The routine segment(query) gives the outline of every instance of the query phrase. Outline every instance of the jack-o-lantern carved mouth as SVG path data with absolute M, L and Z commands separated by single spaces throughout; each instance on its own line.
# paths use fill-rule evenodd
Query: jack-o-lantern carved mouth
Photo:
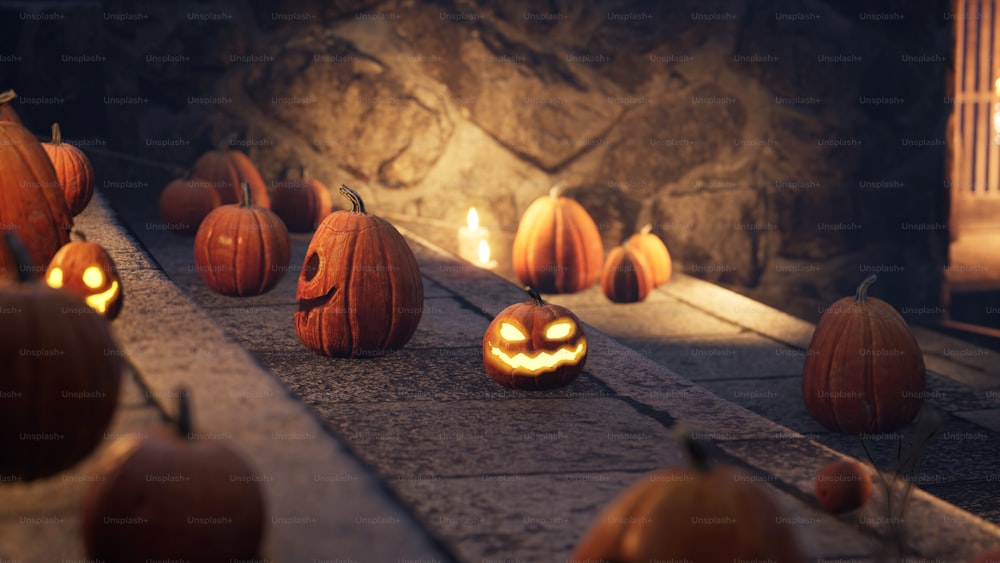
M 109 287 L 105 291 L 88 295 L 84 298 L 87 305 L 99 313 L 103 314 L 107 312 L 108 305 L 118 297 L 119 285 L 117 280 L 111 279 Z M 105 275 L 98 266 L 89 266 L 85 270 L 81 278 L 85 285 L 91 289 L 96 289 L 102 286 L 106 280 Z M 54 288 L 61 288 L 64 284 L 64 271 L 58 267 L 53 267 L 49 273 L 46 280 L 48 285 Z
M 97 294 L 93 294 L 86 297 L 85 300 L 87 304 L 98 312 L 102 314 L 106 312 L 108 304 L 115 299 L 118 293 L 118 282 L 113 280 L 110 287 L 105 291 Z
M 575 348 L 569 347 L 562 347 L 554 352 L 541 351 L 534 356 L 529 356 L 523 352 L 519 352 L 511 356 L 496 346 L 491 346 L 491 353 L 499 358 L 502 363 L 514 369 L 535 372 L 552 369 L 564 364 L 575 364 L 583 357 L 585 349 L 585 343 L 580 341 Z

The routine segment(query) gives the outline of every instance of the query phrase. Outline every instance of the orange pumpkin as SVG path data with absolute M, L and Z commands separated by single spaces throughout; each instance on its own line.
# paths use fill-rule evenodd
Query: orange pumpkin
M 9 121 L 21 125 L 22 123 L 18 115 L 10 103 L 14 101 L 17 97 L 16 92 L 12 89 L 0 93 L 0 121 Z
M 583 369 L 586 361 L 588 350 L 586 334 L 578 318 L 569 310 L 562 306 L 545 303 L 537 292 L 530 287 L 525 287 L 532 301 L 511 305 L 499 313 L 487 328 L 483 338 L 483 362 L 488 375 L 496 382 L 508 387 L 531 390 L 550 389 L 567 385 L 576 379 Z
M 205 153 L 196 161 L 191 175 L 191 179 L 198 179 L 206 181 L 218 191 L 222 204 L 238 203 L 241 199 L 241 186 L 244 182 L 249 185 L 253 200 L 256 205 L 263 208 L 270 208 L 270 200 L 266 185 L 259 172 L 251 160 L 241 151 L 225 148 L 230 139 L 226 139 L 225 143 L 221 146 Z
M 854 510 L 864 506 L 871 497 L 873 486 L 871 477 L 866 467 L 861 463 L 852 459 L 842 459 L 830 463 L 824 466 L 817 475 L 815 486 L 815 490 L 818 502 L 823 508 L 832 513 L 838 513 Z
M 618 246 L 610 252 L 604 264 L 601 279 L 602 290 L 607 298 L 613 302 L 622 303 L 638 302 L 646 298 L 654 285 L 652 268 L 641 253 L 633 247 Z
M 73 145 L 62 142 L 60 128 L 57 122 L 52 124 L 52 141 L 42 145 L 53 165 L 72 215 L 76 216 L 85 208 L 93 196 L 95 188 L 95 180 L 94 171 L 90 161 L 82 151 Z
M 626 240 L 624 246 L 637 250 L 645 259 L 652 271 L 654 287 L 661 285 L 669 280 L 672 274 L 672 261 L 667 247 L 657 235 L 651 233 L 651 224 L 646 224 L 641 229 Z
M 704 447 L 687 435 L 684 442 L 692 461 L 692 468 L 668 468 L 646 475 L 621 494 L 604 509 L 577 545 L 568 562 L 609 561 L 624 563 L 646 563 L 652 561 L 684 561 L 712 563 L 742 561 L 805 562 L 805 558 L 791 527 L 783 523 L 781 513 L 769 494 L 739 469 L 723 466 L 709 467 Z
M 926 371 L 922 353 L 905 320 L 891 305 L 879 299 L 867 296 L 868 289 L 876 280 L 874 273 L 859 284 L 855 296 L 840 299 L 823 313 L 814 331 L 803 367 L 802 392 L 807 410 L 815 420 L 831 430 L 849 434 L 891 432 L 911 423 L 921 408 L 926 378 Z
M 55 170 L 40 142 L 33 134 L 19 124 L 8 121 L 0 121 L 0 231 L 14 230 L 27 249 L 32 263 L 45 266 L 60 247 L 69 242 L 69 231 L 72 225 L 72 217 Z M 0 252 L 0 277 L 9 276 L 10 257 Z
M 275 185 L 271 198 L 271 208 L 285 223 L 290 232 L 312 232 L 332 211 L 332 199 L 326 186 L 314 178 L 307 178 L 303 167 L 301 179 L 288 179 Z
M 81 529 L 87 556 L 90 560 L 115 562 L 136 561 L 257 561 L 264 533 L 265 503 L 258 475 L 242 456 L 221 440 L 200 437 L 192 431 L 186 393 L 180 392 L 177 426 L 155 428 L 140 435 L 132 434 L 114 441 L 95 462 L 95 478 L 85 492 L 82 507 Z
M 4 236 L 9 255 L 14 257 L 19 283 L 0 283 L 0 373 L 0 475 L 26 481 L 53 475 L 71 467 L 89 455 L 101 442 L 117 405 L 122 366 L 121 353 L 110 331 L 109 324 L 73 293 L 52 288 L 38 281 L 26 252 L 15 233 L 7 232 Z
M 307 348 L 320 355 L 349 358 L 379 356 L 403 347 L 413 335 L 422 316 L 423 302 L 423 287 L 421 273 L 415 257 L 404 238 L 388 221 L 368 213 L 359 194 L 346 185 L 339 190 L 352 204 L 351 211 L 337 211 L 327 216 L 317 228 L 307 249 L 296 292 L 299 307 L 294 316 L 296 334 Z
M 124 296 L 119 274 L 113 260 L 104 247 L 92 241 L 88 241 L 83 233 L 74 231 L 79 240 L 73 240 L 62 247 L 49 263 L 45 276 L 46 283 L 52 288 L 63 288 L 78 295 L 94 310 L 109 320 L 115 319 L 120 312 L 123 304 Z
M 244 182 L 242 186 L 242 199 L 240 204 L 223 205 L 216 208 L 205 217 L 198 229 L 194 243 L 194 260 L 197 273 L 209 288 L 224 295 L 236 296 L 259 295 L 271 290 L 281 279 L 288 268 L 290 257 L 290 239 L 286 228 L 280 218 L 270 210 L 254 205 L 248 184 Z
M 179 178 L 168 183 L 159 196 L 158 203 L 159 214 L 167 229 L 175 233 L 183 235 L 192 235 L 196 233 L 203 219 L 213 210 L 222 204 L 218 191 L 212 188 L 207 181 Z
M 549 195 L 538 198 L 525 210 L 518 227 L 513 244 L 512 252 L 513 268 L 519 280 L 543 293 L 571 293 L 590 287 L 600 278 L 603 261 L 603 243 L 596 225 L 586 209 L 573 199 L 561 195 L 558 185 L 550 191 Z

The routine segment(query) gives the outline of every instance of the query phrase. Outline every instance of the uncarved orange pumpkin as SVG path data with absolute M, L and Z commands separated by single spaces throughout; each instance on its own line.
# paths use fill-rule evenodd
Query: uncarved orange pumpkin
M 842 459 L 830 463 L 824 466 L 817 475 L 815 486 L 815 490 L 818 502 L 823 508 L 832 513 L 839 513 L 857 509 L 865 505 L 871 496 L 873 487 L 872 479 L 865 465 L 853 459 Z
M 265 500 L 259 483 L 260 477 L 243 457 L 224 442 L 193 432 L 185 393 L 181 391 L 176 425 L 161 427 L 117 439 L 104 450 L 94 465 L 94 478 L 85 492 L 82 505 L 81 529 L 87 556 L 92 560 L 114 562 L 137 561 L 257 561 L 264 534 Z
M 53 165 L 72 215 L 75 216 L 82 212 L 92 198 L 95 188 L 95 177 L 93 168 L 87 156 L 78 148 L 70 144 L 62 142 L 61 131 L 58 123 L 52 123 L 52 141 L 42 144 Z
M 290 239 L 286 228 L 279 217 L 267 209 L 254 205 L 248 184 L 244 182 L 242 186 L 242 200 L 240 204 L 223 205 L 214 209 L 203 219 L 194 239 L 194 261 L 197 274 L 209 288 L 224 295 L 237 296 L 259 295 L 271 290 L 281 280 L 288 268 L 290 257 Z
M 352 209 L 332 212 L 317 228 L 308 246 L 297 286 L 298 311 L 294 315 L 295 328 L 300 341 L 310 350 L 320 355 L 350 358 L 380 356 L 403 347 L 416 330 L 423 312 L 423 287 L 421 273 L 414 254 L 401 234 L 388 221 L 368 213 L 359 194 L 346 185 L 339 190 L 351 203 Z
M 265 183 L 256 167 L 246 154 L 238 150 L 228 149 L 221 145 L 217 149 L 206 152 L 196 161 L 191 175 L 192 179 L 205 180 L 218 191 L 222 204 L 239 203 L 241 196 L 241 186 L 244 181 L 249 185 L 254 204 L 264 208 L 270 208 L 270 198 Z
M 45 274 L 45 281 L 50 287 L 61 288 L 74 293 L 84 300 L 91 308 L 109 320 L 115 319 L 121 311 L 124 299 L 124 292 L 116 265 L 106 249 L 96 242 L 88 241 L 82 232 L 74 231 L 77 240 L 72 240 L 61 248 L 50 262 Z
M 24 481 L 50 476 L 72 467 L 91 453 L 101 442 L 117 405 L 122 366 L 121 353 L 111 333 L 108 322 L 91 309 L 81 298 L 70 292 L 49 287 L 38 280 L 26 251 L 15 233 L 7 232 L 4 237 L 9 255 L 13 257 L 18 278 L 17 283 L 0 283 L 0 427 L 0 475 Z
M 803 367 L 802 388 L 804 402 L 810 415 L 819 423 L 832 430 L 848 434 L 890 432 L 909 424 L 920 410 L 927 377 L 922 353 L 905 320 L 893 307 L 884 301 L 867 295 L 868 288 L 877 280 L 873 273 L 859 285 L 855 296 L 840 299 L 823 313 L 814 331 Z
M 19 124 L 8 121 L 0 121 L 0 231 L 14 230 L 27 249 L 32 263 L 44 269 L 57 250 L 69 241 L 69 232 L 72 225 L 72 217 L 55 170 L 40 142 L 33 134 Z M 7 271 L 12 265 L 4 253 L 0 253 L 0 277 L 9 276 Z
M 530 286 L 525 288 L 531 298 L 528 302 L 513 304 L 496 315 L 484 333 L 482 348 L 484 366 L 489 376 L 499 384 L 513 388 L 529 390 L 551 389 L 567 385 L 576 379 L 583 369 L 587 358 L 588 348 L 586 333 L 578 318 L 568 308 L 544 302 L 539 294 Z
M 654 286 L 652 268 L 641 253 L 634 247 L 619 246 L 612 249 L 604 263 L 601 279 L 602 290 L 609 300 L 619 303 L 628 303 L 641 301 L 645 299 Z
M 596 224 L 583 206 L 573 199 L 560 195 L 559 187 L 554 187 L 547 196 L 540 197 L 530 204 L 523 214 L 514 239 L 512 251 L 513 268 L 519 280 L 543 293 L 572 293 L 592 286 L 600 278 L 603 261 L 603 242 Z
M 626 563 L 647 563 L 653 561 L 684 561 L 711 563 L 743 561 L 805 562 L 793 527 L 782 522 L 782 515 L 769 493 L 738 469 L 725 466 L 709 467 L 704 448 L 687 436 L 685 443 L 692 459 L 691 468 L 668 468 L 646 475 L 622 493 L 604 509 L 577 545 L 567 563 L 602 561 Z
M 196 233 L 203 219 L 213 210 L 222 204 L 218 191 L 212 188 L 209 183 L 203 180 L 185 179 L 178 178 L 167 184 L 161 193 L 158 202 L 158 210 L 161 219 L 169 231 L 183 235 L 192 235 Z
M 672 273 L 672 261 L 667 247 L 659 237 L 651 232 L 651 224 L 646 224 L 641 229 L 626 240 L 624 246 L 637 250 L 645 259 L 652 271 L 654 288 L 670 280 Z
M 332 212 L 332 199 L 326 186 L 316 179 L 307 177 L 303 168 L 301 179 L 288 179 L 275 185 L 271 197 L 271 208 L 285 223 L 290 232 L 310 232 Z
M 18 115 L 11 104 L 16 99 L 17 95 L 13 89 L 10 89 L 0 93 L 0 121 L 7 121 L 16 123 L 21 125 L 22 123 Z

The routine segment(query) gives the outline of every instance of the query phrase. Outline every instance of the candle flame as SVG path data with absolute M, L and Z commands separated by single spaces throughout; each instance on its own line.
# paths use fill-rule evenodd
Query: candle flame
M 470 207 L 467 218 L 468 229 L 473 230 L 478 229 L 479 225 L 479 219 L 477 211 L 474 207 Z
M 489 243 L 485 240 L 480 240 L 478 247 L 478 259 L 481 264 L 488 264 L 490 261 L 490 250 Z

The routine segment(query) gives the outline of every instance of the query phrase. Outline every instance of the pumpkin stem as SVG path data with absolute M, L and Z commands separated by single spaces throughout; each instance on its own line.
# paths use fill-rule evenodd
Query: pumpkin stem
M 647 223 L 639 230 L 639 234 L 644 235 L 648 234 L 651 232 L 651 228 L 652 228 L 651 224 Z
M 86 242 L 87 240 L 85 233 L 75 228 L 72 228 L 70 234 L 70 238 L 82 242 Z
M 52 139 L 51 143 L 54 145 L 60 145 L 62 141 L 61 138 L 61 131 L 58 122 L 54 122 L 51 127 Z
M 687 429 L 683 427 L 677 427 L 675 433 L 683 445 L 692 468 L 701 473 L 707 472 L 709 468 L 709 451 L 705 443 L 701 440 L 697 438 Z
M 242 181 L 240 186 L 241 192 L 241 201 L 240 206 L 244 208 L 250 208 L 253 204 L 249 183 L 245 181 Z
M 351 201 L 352 207 L 351 211 L 355 213 L 360 213 L 365 214 L 367 213 L 365 209 L 364 204 L 359 194 L 354 190 L 343 184 L 339 190 L 339 192 Z
M 537 290 L 529 285 L 526 285 L 522 288 L 527 292 L 534 302 L 536 306 L 541 306 L 545 305 L 545 304 Z
M 177 417 L 177 430 L 180 437 L 190 440 L 194 440 L 190 405 L 188 395 L 189 392 L 186 387 L 181 387 L 177 392 L 178 399 L 177 402 L 178 406 Z
M 16 267 L 16 281 L 22 283 L 38 282 L 38 277 L 35 273 L 31 258 L 19 235 L 14 230 L 9 230 L 4 233 L 4 239 L 5 245 L 13 259 L 13 262 Z
M 300 171 L 301 179 L 305 181 L 307 174 L 307 170 L 306 166 L 304 164 L 300 165 Z
M 863 280 L 856 290 L 856 300 L 858 303 L 862 303 L 866 302 L 867 298 L 867 292 L 870 286 L 875 283 L 877 278 L 876 274 L 871 274 Z
M 0 106 L 5 105 L 13 101 L 17 98 L 17 93 L 12 89 L 10 89 L 0 93 Z
M 562 192 L 566 185 L 566 181 L 559 181 L 550 188 L 549 196 L 555 199 L 561 196 Z
M 224 151 L 228 149 L 231 145 L 234 140 L 238 137 L 238 133 L 232 131 L 230 134 L 220 140 L 216 146 L 216 149 L 220 151 Z

